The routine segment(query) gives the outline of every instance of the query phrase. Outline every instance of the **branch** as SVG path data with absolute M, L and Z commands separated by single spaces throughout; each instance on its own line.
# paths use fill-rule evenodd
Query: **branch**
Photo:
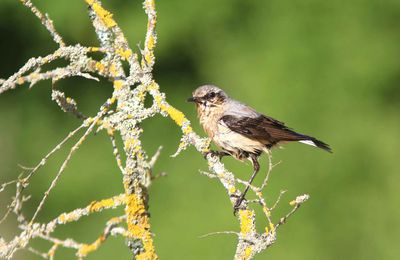
M 60 47 L 64 47 L 66 45 L 65 44 L 62 38 L 55 29 L 52 21 L 49 17 L 48 14 L 43 15 L 31 2 L 30 0 L 20 0 L 23 4 L 24 5 L 32 11 L 40 20 L 42 24 L 49 32 L 53 39 L 53 41 L 57 43 Z
M 105 9 L 99 0 L 85 0 L 89 8 L 89 15 L 101 47 L 86 47 L 79 45 L 66 45 L 47 14 L 43 15 L 29 0 L 21 0 L 40 20 L 59 47 L 56 51 L 43 57 L 31 58 L 15 73 L 7 79 L 0 81 L 0 94 L 28 82 L 31 87 L 40 81 L 51 80 L 53 84 L 52 98 L 63 111 L 74 115 L 84 122 L 74 130 L 52 150 L 33 169 L 25 169 L 18 179 L 7 182 L 0 186 L 0 192 L 11 185 L 15 185 L 16 193 L 3 220 L 12 212 L 16 215 L 21 232 L 9 241 L 0 238 L 0 257 L 11 258 L 17 250 L 24 248 L 44 258 L 53 259 L 56 251 L 60 246 L 76 250 L 79 259 L 100 248 L 109 235 L 123 235 L 135 259 L 158 259 L 154 245 L 148 208 L 148 188 L 156 177 L 151 172 L 160 153 L 159 149 L 151 159 L 141 145 L 142 122 L 159 114 L 169 118 L 181 128 L 182 136 L 176 152 L 173 156 L 177 156 L 192 144 L 202 157 L 205 153 L 209 172 L 203 174 L 211 178 L 217 179 L 226 191 L 229 200 L 233 206 L 242 193 L 238 186 L 247 183 L 239 179 L 222 164 L 219 158 L 209 153 L 210 139 L 202 138 L 194 132 L 190 122 L 182 112 L 170 104 L 152 74 L 155 58 L 157 14 L 154 0 L 145 0 L 143 4 L 147 18 L 147 28 L 143 50 L 138 54 L 132 51 L 123 32 L 114 19 L 112 13 Z M 108 199 L 93 202 L 88 206 L 64 213 L 47 223 L 36 223 L 37 216 L 43 208 L 50 193 L 58 183 L 74 153 L 96 128 L 95 132 L 106 130 L 109 137 L 118 168 L 122 175 L 123 193 Z M 283 193 L 282 191 L 272 207 L 267 204 L 263 195 L 269 182 L 270 174 L 275 166 L 272 162 L 272 156 L 268 153 L 269 167 L 265 179 L 260 187 L 250 186 L 267 220 L 267 224 L 261 232 L 256 229 L 256 212 L 250 205 L 250 201 L 244 200 L 238 212 L 239 231 L 218 232 L 209 234 L 236 234 L 238 238 L 236 248 L 235 259 L 250 259 L 276 242 L 276 229 L 285 223 L 308 198 L 308 194 L 300 196 L 291 204 L 294 208 L 274 225 L 271 212 L 278 204 Z M 97 111 L 96 115 L 86 116 L 79 112 L 76 101 L 53 87 L 58 80 L 78 76 L 98 81 L 100 77 L 112 82 L 113 93 Z M 72 147 L 42 198 L 30 221 L 26 221 L 22 207 L 29 197 L 24 195 L 25 189 L 30 183 L 31 178 L 50 158 L 58 150 L 82 128 L 86 128 L 85 132 Z M 113 218 L 108 221 L 100 236 L 90 244 L 81 243 L 72 238 L 61 239 L 51 236 L 57 226 L 76 221 L 95 212 L 101 211 L 125 205 L 124 215 Z M 30 243 L 33 238 L 43 239 L 52 245 L 46 254 L 30 247 Z M 69 63 L 64 67 L 43 71 L 43 66 L 59 59 L 64 59 Z M 144 103 L 147 93 L 152 97 L 153 103 L 147 108 Z M 88 56 L 93 52 L 98 52 L 103 56 L 99 61 Z M 122 138 L 123 149 L 119 150 L 116 143 L 116 138 Z M 127 63 L 129 69 L 126 73 L 123 68 Z M 119 226 L 126 221 L 126 228 Z M 122 162 L 121 153 L 126 160 Z

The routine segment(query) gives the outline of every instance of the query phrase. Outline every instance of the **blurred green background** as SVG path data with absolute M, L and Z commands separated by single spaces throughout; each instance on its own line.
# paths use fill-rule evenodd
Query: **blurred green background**
M 269 203 L 273 203 L 282 188 L 288 190 L 274 216 L 275 221 L 290 209 L 288 202 L 300 194 L 309 193 L 312 198 L 279 230 L 277 244 L 254 259 L 400 259 L 400 206 L 400 169 L 398 149 L 400 142 L 400 0 L 331 1 L 313 0 L 289 1 L 220 0 L 192 1 L 157 1 L 159 38 L 156 54 L 155 77 L 171 104 L 185 112 L 192 121 L 197 132 L 205 135 L 197 123 L 194 106 L 184 101 L 199 84 L 213 83 L 226 90 L 231 96 L 252 105 L 259 111 L 283 121 L 300 132 L 312 135 L 330 144 L 335 152 L 331 154 L 300 144 L 287 144 L 284 149 L 273 150 L 274 162 L 283 161 L 273 172 L 266 195 Z M 164 148 L 154 173 L 166 172 L 169 176 L 154 181 L 150 191 L 150 211 L 157 252 L 162 259 L 232 259 L 237 237 L 230 235 L 219 235 L 203 238 L 198 237 L 213 231 L 238 230 L 238 224 L 224 190 L 218 182 L 199 174 L 199 169 L 206 170 L 207 166 L 202 156 L 191 148 L 174 159 L 169 156 L 176 151 L 181 134 L 179 128 L 169 119 L 158 116 L 144 123 L 143 144 L 151 156 L 161 144 Z M 80 122 L 62 111 L 51 100 L 51 82 L 42 82 L 29 90 L 26 85 L 0 95 L 0 183 L 14 179 L 21 171 L 18 165 L 33 166 Z M 105 132 L 91 136 L 75 155 L 59 183 L 50 195 L 38 220 L 45 222 L 61 213 L 122 192 L 121 177 L 112 154 L 112 149 Z M 0 78 L 7 78 L 33 56 L 43 56 L 55 50 L 56 46 L 35 17 L 16 0 L 1 0 L 0 5 Z M 42 11 L 49 13 L 57 28 L 68 44 L 98 45 L 83 1 L 34 1 Z M 107 82 L 98 83 L 82 79 L 67 79 L 56 84 L 76 100 L 84 114 L 93 115 L 111 93 L 111 84 Z M 103 1 L 123 29 L 133 48 L 144 39 L 146 19 L 140 1 Z M 122 208 L 84 218 L 80 221 L 57 229 L 55 236 L 62 238 L 70 236 L 81 242 L 92 242 L 97 238 L 109 218 L 122 213 Z M 36 176 L 27 190 L 32 196 L 26 207 L 26 215 L 30 217 L 69 150 L 64 148 Z M 130 259 L 130 254 L 122 238 L 110 238 L 101 249 L 90 255 L 87 259 Z M 223 162 L 243 180 L 249 177 L 252 167 L 227 157 Z M 12 217 L 0 227 L 2 237 L 9 241 L 15 231 L 15 221 Z M 0 211 L 2 214 L 14 191 L 10 189 L 0 194 Z M 61 249 L 56 254 L 58 259 L 74 259 L 74 251 Z M 15 259 L 39 259 L 30 253 L 19 251 Z M 45 249 L 49 244 L 35 240 L 33 245 Z M 261 230 L 266 221 L 261 216 L 257 221 Z M 267 157 L 262 156 L 262 170 L 266 170 Z

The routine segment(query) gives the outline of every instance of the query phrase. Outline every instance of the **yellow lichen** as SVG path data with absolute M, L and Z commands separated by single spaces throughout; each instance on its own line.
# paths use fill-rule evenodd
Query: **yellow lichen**
M 110 128 L 107 128 L 107 134 L 110 136 L 114 136 L 114 129 Z
M 89 214 L 95 212 L 99 212 L 104 209 L 107 208 L 113 208 L 122 204 L 126 202 L 125 197 L 126 196 L 122 194 L 117 196 L 99 201 L 95 201 L 91 202 L 89 206 L 86 207 L 87 213 L 85 214 Z M 75 211 L 73 211 L 69 213 L 64 213 L 60 215 L 57 219 L 58 224 L 66 224 L 66 223 L 78 220 L 82 215 Z
M 124 144 L 125 150 L 132 150 L 136 151 L 140 149 L 139 143 L 138 140 L 137 140 L 133 138 L 128 138 L 125 142 Z
M 67 222 L 66 221 L 66 214 L 63 214 L 58 217 L 58 222 L 63 223 Z
M 252 254 L 252 248 L 253 247 L 249 246 L 245 249 L 243 259 L 245 260 L 250 259 L 250 258 Z
M 143 153 L 139 150 L 139 152 L 138 150 L 136 154 L 137 158 L 137 159 L 141 160 L 144 159 Z
M 266 216 L 269 217 L 271 216 L 271 213 L 268 207 L 264 206 L 263 207 L 263 211 Z
M 110 208 L 116 205 L 114 197 L 109 199 L 105 199 L 100 201 L 93 201 L 89 206 L 89 212 L 98 212 L 102 210 L 104 208 Z
M 154 95 L 154 99 L 158 106 L 160 107 L 161 111 L 166 112 L 169 116 L 177 125 L 182 127 L 185 123 L 189 123 L 184 114 L 179 110 L 173 107 L 174 106 L 167 105 L 162 102 L 163 100 L 162 96 L 158 95 Z M 188 125 L 183 128 L 183 133 L 186 134 L 192 133 L 193 131 L 192 126 Z M 150 90 L 151 89 L 158 89 L 158 85 L 154 84 L 150 84 L 147 88 Z
M 147 88 L 150 92 L 150 90 L 159 90 L 159 87 L 157 83 L 153 81 L 148 85 L 147 84 Z
M 87 3 L 91 6 L 93 10 L 107 28 L 110 28 L 117 25 L 113 18 L 112 19 L 112 14 L 108 11 L 104 9 L 101 5 L 93 0 L 86 0 Z
M 121 49 L 123 48 L 119 49 L 116 51 L 118 55 L 119 54 L 123 59 L 128 60 L 132 55 L 132 51 L 129 49 Z
M 138 196 L 134 194 L 132 194 L 127 196 L 127 206 L 126 210 L 128 221 L 128 229 L 133 236 L 134 237 L 140 237 L 143 235 L 144 229 L 149 227 L 149 223 L 144 223 L 144 225 L 140 225 L 134 224 L 132 224 L 137 222 L 135 221 L 131 221 L 129 220 L 134 220 L 138 218 L 143 214 L 146 213 L 145 207 L 142 199 L 138 198 Z
M 92 123 L 93 123 L 95 119 L 93 117 L 88 117 L 85 121 L 87 125 L 88 123 L 88 125 Z
M 111 75 L 116 76 L 117 74 L 117 69 L 115 64 L 113 62 L 110 66 L 109 71 Z
M 16 83 L 20 85 L 24 83 L 26 81 L 21 77 L 17 79 Z
M 116 99 L 116 97 L 114 96 L 108 99 L 107 100 L 108 105 L 110 105 L 114 103 L 115 103 Z M 106 107 L 105 108 L 106 110 Z
M 98 249 L 100 246 L 106 239 L 104 235 L 101 235 L 96 241 L 91 244 L 83 244 L 79 249 L 77 253 L 79 257 L 80 256 L 83 257 L 88 255 L 90 253 Z
M 275 227 L 273 223 L 269 223 L 270 228 L 271 232 L 271 233 L 275 233 Z
M 143 91 L 139 91 L 137 94 L 137 98 L 142 102 L 144 102 L 146 95 L 147 94 Z
M 31 81 L 38 80 L 39 78 L 39 74 L 35 72 L 31 73 L 29 76 L 31 79 Z
M 90 47 L 89 50 L 89 52 L 99 52 L 101 49 L 98 47 Z
M 186 147 L 186 143 L 182 141 L 182 142 L 179 143 L 179 149 L 182 149 Z
M 177 125 L 181 126 L 188 121 L 183 113 L 177 109 L 171 106 L 164 106 L 164 110 L 162 105 L 161 109 L 168 113 L 168 114 L 171 118 Z M 192 128 L 189 126 L 188 126 L 184 129 L 184 133 L 187 134 L 191 132 L 192 132 Z
M 146 54 L 145 57 L 146 63 L 149 64 L 153 61 L 154 57 L 154 54 L 150 52 Z
M 151 34 L 150 34 L 147 39 L 148 39 L 147 42 L 147 47 L 150 51 L 151 50 L 154 48 L 155 44 L 155 39 L 153 35 Z
M 68 214 L 64 213 L 60 215 L 57 219 L 58 223 L 63 224 L 74 221 L 78 219 L 78 215 L 72 213 Z
M 155 7 L 155 1 L 153 0 L 147 0 L 146 3 L 146 7 L 149 8 L 154 9 Z
M 98 125 L 99 125 L 103 128 L 106 129 L 108 135 L 113 136 L 114 134 L 115 129 L 114 128 L 110 123 L 111 122 L 107 121 L 99 120 Z
M 253 218 L 254 220 L 254 212 L 250 211 L 252 210 L 239 210 L 240 224 L 241 230 L 241 234 L 244 235 L 249 234 L 247 233 L 251 232 L 254 227 Z
M 126 212 L 128 228 L 128 236 L 132 238 L 139 239 L 142 241 L 144 249 L 145 250 L 135 257 L 136 259 L 149 260 L 154 259 L 158 259 L 158 256 L 156 255 L 150 230 L 149 216 L 146 212 L 144 201 L 141 198 L 134 194 L 129 194 L 131 195 L 127 195 L 127 200 L 125 212 Z
M 105 69 L 105 66 L 100 62 L 96 62 L 95 65 L 96 70 L 100 72 L 101 73 L 103 73 Z
M 183 129 L 183 133 L 186 135 L 193 132 L 193 129 L 189 126 L 187 126 L 187 127 Z
M 124 82 L 121 80 L 115 80 L 113 85 L 115 90 L 117 90 L 115 91 L 121 90 L 124 85 Z
M 208 138 L 205 143 L 204 147 L 202 147 L 202 151 L 200 152 L 205 153 L 210 151 L 211 139 Z
M 119 217 L 115 217 L 111 218 L 108 222 L 108 223 L 113 224 L 115 224 L 120 223 L 123 218 Z
M 154 99 L 157 104 L 162 110 L 165 109 L 166 106 L 162 104 L 163 99 L 160 95 L 156 95 L 155 97 L 154 95 Z

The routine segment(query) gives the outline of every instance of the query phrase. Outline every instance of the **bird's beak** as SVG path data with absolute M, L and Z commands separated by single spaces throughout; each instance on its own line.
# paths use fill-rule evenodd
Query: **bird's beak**
M 197 103 L 199 101 L 198 98 L 192 97 L 191 97 L 187 99 L 187 102 L 193 102 Z

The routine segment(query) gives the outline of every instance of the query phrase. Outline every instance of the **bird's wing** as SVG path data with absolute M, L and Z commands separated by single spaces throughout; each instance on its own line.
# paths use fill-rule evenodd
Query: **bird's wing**
M 249 106 L 238 101 L 234 100 L 230 100 L 227 105 L 224 115 L 230 115 L 235 116 L 239 118 L 243 118 L 247 117 L 252 118 L 263 118 L 271 123 L 271 124 L 283 126 L 285 125 L 284 123 L 275 119 L 264 115 L 257 112 L 256 110 Z
M 266 145 L 273 145 L 281 141 L 291 141 L 300 140 L 304 139 L 304 136 L 295 132 L 287 127 L 281 122 L 272 118 L 260 114 L 256 117 L 237 116 L 231 115 L 226 115 L 222 116 L 220 120 L 231 130 L 238 133 L 243 135 L 253 140 L 256 140 Z

